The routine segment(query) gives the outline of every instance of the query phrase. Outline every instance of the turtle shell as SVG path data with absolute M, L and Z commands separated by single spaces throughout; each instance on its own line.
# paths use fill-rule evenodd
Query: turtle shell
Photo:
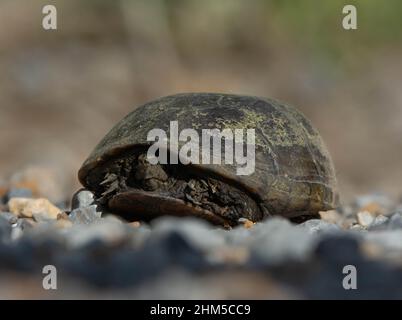
M 147 135 L 150 130 L 157 128 L 165 130 L 169 139 L 170 121 L 177 121 L 179 130 L 193 128 L 202 136 L 202 129 L 255 129 L 255 171 L 249 175 L 236 175 L 237 164 L 189 164 L 188 167 L 221 179 L 239 188 L 251 196 L 271 214 L 292 217 L 308 214 L 313 214 L 334 208 L 338 203 L 338 197 L 334 167 L 326 147 L 317 131 L 306 118 L 295 108 L 271 99 L 249 96 L 214 93 L 186 93 L 164 97 L 147 103 L 137 108 L 118 123 L 112 129 L 100 142 L 79 170 L 79 179 L 84 186 L 91 190 L 96 190 L 95 182 L 99 184 L 99 179 L 95 178 L 110 161 L 128 154 L 135 148 L 150 146 L 153 142 L 147 141 Z M 179 142 L 179 146 L 185 143 Z

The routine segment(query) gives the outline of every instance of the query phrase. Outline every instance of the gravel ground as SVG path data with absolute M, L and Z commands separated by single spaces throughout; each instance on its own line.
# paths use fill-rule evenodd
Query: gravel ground
M 358 197 L 350 205 L 345 205 L 337 211 L 321 212 L 321 219 L 313 219 L 297 225 L 279 217 L 271 218 L 259 223 L 244 221 L 238 227 L 228 230 L 213 226 L 199 219 L 163 217 L 146 224 L 138 222 L 126 223 L 114 215 L 105 213 L 94 203 L 92 192 L 80 190 L 72 197 L 71 206 L 63 202 L 53 204 L 48 198 L 39 196 L 29 188 L 5 183 L 1 189 L 0 238 L 0 298 L 102 298 L 221 299 L 228 298 L 287 299 L 402 298 L 402 204 L 394 201 L 382 194 L 371 194 Z M 44 265 L 54 265 L 57 269 L 57 290 L 45 290 L 42 285 Z M 348 265 L 356 266 L 357 273 L 357 289 L 345 290 L 342 284 L 344 279 L 343 268 Z

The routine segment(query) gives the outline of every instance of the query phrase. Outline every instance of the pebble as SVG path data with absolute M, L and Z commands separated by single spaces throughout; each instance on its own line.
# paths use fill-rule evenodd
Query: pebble
M 129 288 L 134 291 L 141 286 L 146 288 L 162 279 L 170 279 L 173 271 L 185 276 L 186 281 L 202 281 L 207 276 L 234 270 L 241 270 L 247 277 L 258 272 L 263 277 L 272 277 L 281 287 L 294 289 L 301 297 L 314 298 L 334 298 L 398 296 L 402 279 L 402 270 L 390 266 L 402 261 L 402 212 L 379 214 L 383 204 L 371 201 L 365 203 L 366 210 L 357 211 L 355 207 L 352 214 L 347 210 L 320 212 L 321 219 L 312 219 L 296 225 L 281 217 L 268 218 L 262 222 L 252 223 L 242 219 L 240 225 L 229 230 L 214 226 L 200 219 L 187 217 L 161 217 L 149 223 L 136 221 L 127 224 L 116 216 L 100 213 L 91 192 L 81 189 L 73 197 L 73 211 L 68 215 L 57 208 L 57 214 L 50 217 L 41 210 L 33 210 L 35 201 L 42 200 L 41 207 L 53 206 L 47 199 L 44 205 L 43 200 L 13 197 L 9 202 L 10 212 L 0 212 L 0 269 L 8 271 L 22 270 L 38 272 L 38 268 L 44 264 L 56 264 L 60 270 L 60 277 L 67 276 L 81 284 L 96 284 L 98 288 Z M 359 273 L 358 280 L 359 290 L 344 290 L 342 286 L 342 267 L 348 264 L 356 265 Z M 219 288 L 221 284 L 218 276 L 214 284 Z M 174 291 L 176 287 L 172 281 L 170 290 Z M 381 273 L 381 278 L 372 275 Z M 234 279 L 232 286 L 238 285 Z
M 88 207 L 94 204 L 95 198 L 94 194 L 90 191 L 85 189 L 80 189 L 73 195 L 72 200 L 72 210 L 80 208 Z
M 378 215 L 370 225 L 369 228 L 369 230 L 373 230 L 381 228 L 387 225 L 387 223 L 389 219 L 390 218 L 383 215 Z
M 61 210 L 52 204 L 49 200 L 42 198 L 37 199 L 21 198 L 12 198 L 8 203 L 9 211 L 19 217 L 26 217 L 31 218 L 35 215 L 41 215 L 42 218 L 51 219 L 56 219 Z
M 402 215 L 400 212 L 396 212 L 398 213 L 393 214 L 390 218 L 388 222 L 388 229 L 394 230 L 395 229 L 402 229 Z
M 10 236 L 11 241 L 15 241 L 22 237 L 23 235 L 23 229 L 21 227 L 17 226 L 16 226 L 12 228 Z
M 350 231 L 363 232 L 367 231 L 366 227 L 363 226 L 359 224 L 356 224 L 352 225 L 349 229 Z
M 180 266 L 190 270 L 200 270 L 206 267 L 207 262 L 202 252 L 198 247 L 194 246 L 192 242 L 180 232 L 174 231 L 172 232 L 166 233 L 162 236 L 158 237 L 149 237 L 144 246 L 142 251 L 144 258 L 148 257 L 149 260 L 157 259 L 161 266 L 172 265 Z
M 372 231 L 385 230 L 393 230 L 402 229 L 402 214 L 398 212 L 393 214 L 389 217 L 387 217 L 379 218 L 383 216 L 380 216 L 377 218 L 381 219 L 377 222 L 379 223 L 374 223 L 370 226 L 370 230 Z
M 355 202 L 358 211 L 368 211 L 375 214 L 384 214 L 388 212 L 393 206 L 393 201 L 387 195 L 380 193 L 373 193 L 371 194 L 363 195 L 356 197 Z
M 132 221 L 134 222 L 129 222 L 128 224 L 130 227 L 137 228 L 141 226 L 141 223 L 138 221 Z
M 119 243 L 131 235 L 130 231 L 134 231 L 133 229 L 126 225 L 116 219 L 105 218 L 103 219 L 99 219 L 90 224 L 76 224 L 72 226 L 74 227 L 68 229 L 66 240 L 70 248 L 77 248 L 82 247 L 94 241 L 101 241 L 107 244 Z
M 322 220 L 330 223 L 335 224 L 339 223 L 340 220 L 341 222 L 341 214 L 335 210 L 328 210 L 330 211 L 319 212 L 319 214 Z
M 364 258 L 361 246 L 362 238 L 343 234 L 344 235 L 333 236 L 321 240 L 315 251 L 315 259 L 310 261 L 306 264 L 304 269 L 310 272 L 303 288 L 306 297 L 310 299 L 402 299 L 402 288 L 400 284 L 402 280 L 402 272 L 401 268 L 376 260 L 371 260 Z M 355 267 L 357 271 L 357 290 L 345 290 L 342 284 L 346 274 L 342 272 L 347 265 L 351 265 Z M 366 236 L 371 233 L 365 233 Z
M 360 208 L 360 211 L 367 212 L 375 216 L 376 215 L 384 214 L 384 210 L 378 203 L 372 202 Z
M 353 226 L 358 224 L 356 217 L 343 217 L 340 221 L 339 223 L 341 227 L 342 228 L 347 230 L 353 227 Z
M 373 232 L 369 232 L 365 234 L 365 239 L 370 242 L 372 242 L 383 247 L 387 250 L 394 250 L 398 252 L 399 256 L 402 251 L 402 230 L 398 229 L 394 229 L 396 230 L 384 230 Z
M 344 263 L 344 265 L 351 264 L 360 256 L 359 246 L 359 242 L 360 238 L 358 236 L 351 234 L 338 234 L 334 235 L 327 235 L 320 239 L 314 251 L 314 255 L 320 259 L 329 263 Z
M 251 236 L 252 237 L 250 245 L 251 255 L 250 259 L 254 260 L 253 263 L 260 265 L 278 265 L 287 261 L 301 261 L 308 258 L 309 254 L 310 254 L 315 240 L 313 236 L 301 228 L 297 228 L 288 221 L 282 218 L 275 217 L 258 224 L 252 229 L 254 231 Z
M 211 228 L 211 225 L 201 219 L 189 217 L 184 218 L 172 217 L 166 217 L 157 218 L 151 225 L 153 228 L 153 236 L 155 237 L 164 236 L 170 233 L 175 232 L 180 234 L 195 247 L 207 252 L 222 246 L 225 245 L 224 230 L 216 228 Z
M 340 229 L 336 224 L 321 220 L 317 219 L 310 219 L 299 225 L 296 227 L 307 229 L 307 230 L 310 234 L 314 234 L 331 233 L 340 231 Z
M 138 284 L 151 281 L 172 270 L 183 270 L 191 272 L 196 272 L 205 268 L 207 265 L 201 252 L 191 245 L 183 236 L 176 232 L 172 232 L 164 235 L 163 237 L 151 238 L 146 241 L 142 247 L 135 250 L 123 245 L 117 246 L 115 245 L 111 246 L 100 241 L 92 241 L 88 243 L 80 249 L 74 251 L 73 255 L 63 257 L 57 263 L 64 265 L 69 273 L 84 279 L 88 282 L 104 288 L 113 288 L 117 287 L 121 288 L 130 287 L 135 288 Z M 120 230 L 124 230 L 123 224 L 120 224 Z
M 35 222 L 32 219 L 26 218 L 20 218 L 16 223 L 12 225 L 11 236 L 11 241 L 15 241 L 22 237 L 25 231 L 30 230 L 35 226 Z
M 69 218 L 74 224 L 90 224 L 101 218 L 102 214 L 101 212 L 97 212 L 97 206 L 95 205 L 90 205 L 92 206 L 83 207 L 75 209 L 70 213 Z
M 242 224 L 244 228 L 248 229 L 253 227 L 255 224 L 254 222 L 248 219 L 244 218 L 240 218 L 238 221 L 238 223 Z
M 368 211 L 361 211 L 357 213 L 357 220 L 360 225 L 366 228 L 367 227 L 371 225 L 374 221 L 375 220 L 375 216 L 371 213 Z

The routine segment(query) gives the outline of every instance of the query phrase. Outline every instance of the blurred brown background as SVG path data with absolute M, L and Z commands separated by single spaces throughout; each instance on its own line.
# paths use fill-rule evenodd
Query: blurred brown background
M 309 117 L 321 133 L 333 156 L 343 197 L 349 199 L 360 193 L 382 191 L 395 196 L 402 194 L 402 1 L 388 0 L 384 3 L 375 0 L 347 1 L 242 0 L 108 1 L 104 0 L 78 1 L 0 0 L 0 179 L 6 180 L 31 166 L 49 168 L 57 175 L 58 187 L 66 198 L 78 187 L 76 172 L 91 150 L 113 124 L 143 102 L 165 95 L 189 91 L 229 92 L 272 97 L 296 106 Z M 342 7 L 347 4 L 356 4 L 358 12 L 358 30 L 346 31 L 341 27 Z M 42 30 L 42 6 L 53 3 L 58 8 L 58 31 Z

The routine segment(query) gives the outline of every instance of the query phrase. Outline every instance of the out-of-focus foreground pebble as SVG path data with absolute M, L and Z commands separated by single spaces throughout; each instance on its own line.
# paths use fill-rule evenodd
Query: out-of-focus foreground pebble
M 400 203 L 393 203 L 384 196 L 367 195 L 340 209 L 321 213 L 321 219 L 313 219 L 297 225 L 277 216 L 255 224 L 242 220 L 238 227 L 228 230 L 216 227 L 196 218 L 161 217 L 148 224 L 138 222 L 126 223 L 119 218 L 102 210 L 94 201 L 93 195 L 89 191 L 81 190 L 73 196 L 71 211 L 63 211 L 47 199 L 30 197 L 28 192 L 14 188 L 3 196 L 0 218 L 0 298 L 7 298 L 173 298 L 290 298 L 402 298 L 402 215 Z M 58 275 L 57 290 L 44 290 L 42 286 L 44 265 L 55 265 Z M 358 290 L 345 290 L 343 286 L 344 266 L 353 265 L 358 271 Z

